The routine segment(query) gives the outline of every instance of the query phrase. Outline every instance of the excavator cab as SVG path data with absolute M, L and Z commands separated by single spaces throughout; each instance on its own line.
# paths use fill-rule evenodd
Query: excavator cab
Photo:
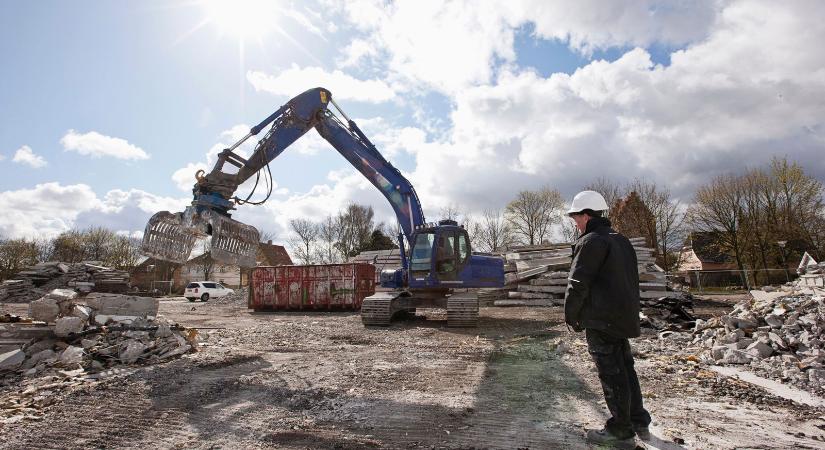
M 410 287 L 425 287 L 438 286 L 445 283 L 450 284 L 461 284 L 460 275 L 469 262 L 471 253 L 468 232 L 462 227 L 458 226 L 456 222 L 451 220 L 442 220 L 438 226 L 420 230 L 416 233 L 409 263 Z

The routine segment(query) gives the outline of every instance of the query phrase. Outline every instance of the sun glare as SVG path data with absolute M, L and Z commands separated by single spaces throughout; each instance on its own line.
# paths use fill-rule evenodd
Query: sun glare
M 271 0 L 202 0 L 207 20 L 217 26 L 220 33 L 234 36 L 240 39 L 259 38 L 278 27 L 277 22 L 279 8 L 278 2 Z

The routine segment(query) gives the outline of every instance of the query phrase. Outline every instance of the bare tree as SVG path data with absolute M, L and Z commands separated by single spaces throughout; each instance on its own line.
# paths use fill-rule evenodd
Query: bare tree
M 340 222 L 341 230 L 337 247 L 342 256 L 345 260 L 354 255 L 371 242 L 371 236 L 374 229 L 374 211 L 371 207 L 352 203 L 348 205 L 344 210 L 337 215 Z
M 136 266 L 140 255 L 140 240 L 125 236 L 116 236 L 109 249 L 108 255 L 106 255 L 105 261 L 107 265 L 120 269 L 129 269 Z
M 737 267 L 741 274 L 743 285 L 750 289 L 750 283 L 745 273 L 743 249 L 745 237 L 741 229 L 741 220 L 744 207 L 742 183 L 740 179 L 733 175 L 722 175 L 713 179 L 710 184 L 699 188 L 695 195 L 693 204 L 688 212 L 688 220 L 693 229 L 700 232 L 719 232 L 720 238 L 718 244 L 721 250 L 729 252 L 734 257 Z
M 77 230 L 69 230 L 62 233 L 55 238 L 53 242 L 53 253 L 49 259 L 56 261 L 60 261 L 68 263 L 74 263 L 83 261 L 85 257 L 82 234 Z
M 44 237 L 40 238 L 36 238 L 34 241 L 37 251 L 37 261 L 41 262 L 45 262 L 50 260 L 54 252 L 54 239 Z
M 316 254 L 314 250 L 316 245 L 319 234 L 319 225 L 307 219 L 294 219 L 289 222 L 295 237 L 289 241 L 294 250 L 297 258 L 303 264 L 312 264 L 316 262 Z
M 460 224 L 464 215 L 463 211 L 456 203 L 451 203 L 446 206 L 442 208 L 439 213 L 441 219 L 458 221 Z
M 665 272 L 670 272 L 678 265 L 678 261 L 673 255 L 674 251 L 679 249 L 685 238 L 683 225 L 684 219 L 684 209 L 679 202 L 673 200 L 669 189 L 665 187 L 659 187 L 656 183 L 642 179 L 635 179 L 625 190 L 632 192 L 636 192 L 653 217 L 652 229 L 647 231 L 650 235 L 655 237 L 656 252 Z
M 203 252 L 201 255 L 193 259 L 192 262 L 196 270 L 203 275 L 203 280 L 210 280 L 210 278 L 214 272 L 216 261 L 211 256 L 211 248 L 208 239 L 203 239 L 201 243 Z
M 599 177 L 594 181 L 585 186 L 584 185 L 584 190 L 590 190 L 598 192 L 604 197 L 609 208 L 613 208 L 621 198 L 625 196 L 628 190 L 624 188 L 618 183 L 610 179 L 603 177 Z M 609 217 L 609 209 L 605 217 Z
M 84 259 L 93 261 L 107 262 L 109 252 L 117 236 L 114 232 L 108 229 L 99 227 L 91 227 L 85 230 L 81 234 L 84 253 Z
M 489 252 L 498 252 L 506 250 L 511 244 L 513 239 L 511 225 L 499 209 L 487 209 L 483 211 L 481 219 L 473 226 L 474 233 L 472 241 L 479 250 Z
M 271 241 L 275 241 L 277 237 L 277 235 L 274 231 L 268 230 L 261 230 L 260 233 L 259 239 L 261 243 L 268 243 Z
M 341 237 L 342 228 L 339 220 L 335 217 L 329 215 L 318 225 L 318 237 L 320 241 L 318 252 L 318 258 L 321 263 L 326 264 L 330 264 L 342 262 L 341 254 L 337 250 L 336 245 Z
M 559 191 L 544 187 L 536 191 L 520 191 L 515 199 L 507 205 L 505 215 L 515 235 L 525 244 L 534 245 L 542 243 L 549 237 L 552 225 L 560 220 L 560 212 L 564 207 L 564 202 Z
M 37 249 L 34 242 L 23 239 L 11 239 L 0 241 L 0 280 L 4 280 L 13 276 L 18 272 L 31 265 L 37 263 Z

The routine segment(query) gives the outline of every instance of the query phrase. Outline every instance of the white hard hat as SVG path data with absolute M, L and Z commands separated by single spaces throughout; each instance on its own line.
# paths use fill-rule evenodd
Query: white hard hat
M 581 212 L 587 209 L 594 211 L 603 211 L 608 210 L 608 206 L 603 196 L 597 192 L 588 190 L 589 191 L 583 191 L 577 194 L 574 198 L 570 208 L 567 212 L 567 215 Z

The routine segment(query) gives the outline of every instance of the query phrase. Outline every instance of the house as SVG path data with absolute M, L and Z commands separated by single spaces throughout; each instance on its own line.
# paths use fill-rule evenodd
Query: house
M 294 265 L 285 248 L 281 245 L 273 244 L 270 239 L 266 244 L 263 243 L 259 244 L 258 251 L 258 255 L 256 259 L 256 266 L 269 266 Z M 245 286 L 249 284 L 249 275 L 252 270 L 246 270 L 241 272 L 241 283 Z
M 707 286 L 728 286 L 744 284 L 741 273 L 737 271 L 735 260 L 718 246 L 720 239 L 718 230 L 711 232 L 694 232 L 689 235 L 687 243 L 682 249 L 679 256 L 679 263 L 675 268 L 674 273 L 683 277 L 686 283 L 696 287 Z
M 216 281 L 228 287 L 237 288 L 248 285 L 250 271 L 234 264 L 224 264 L 214 260 L 208 251 L 190 260 L 181 267 L 181 277 L 188 283 L 192 281 Z M 256 266 L 292 265 L 292 261 L 284 247 L 273 244 L 271 240 L 266 243 L 260 243 L 258 247 L 258 254 L 256 260 Z
M 183 291 L 184 287 L 187 282 L 181 278 L 181 265 L 174 263 L 149 257 L 130 270 L 130 285 L 135 288 L 141 291 L 152 291 L 156 289 L 163 293 L 178 293 Z
M 718 236 L 719 232 L 694 232 L 689 235 L 687 245 L 683 247 L 680 253 L 679 264 L 676 269 L 677 272 L 702 271 L 734 270 L 737 269 L 735 262 L 731 256 L 721 250 L 717 244 L 720 240 Z

